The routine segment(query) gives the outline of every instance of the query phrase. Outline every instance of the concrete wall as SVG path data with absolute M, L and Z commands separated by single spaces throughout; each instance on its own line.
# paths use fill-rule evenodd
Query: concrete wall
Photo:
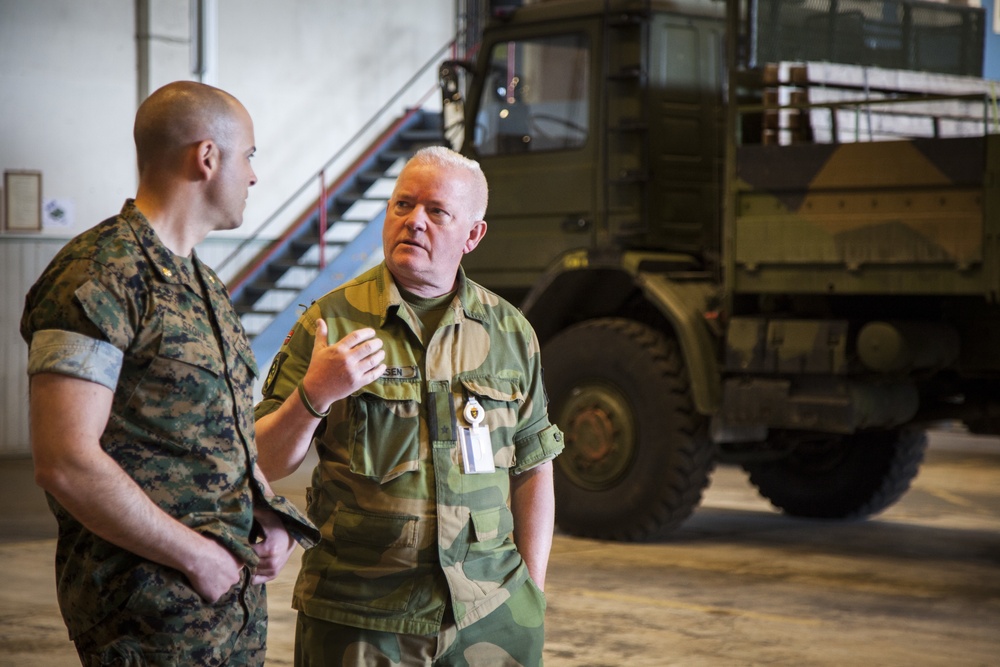
M 28 169 L 42 171 L 42 198 L 68 212 L 63 224 L 47 224 L 41 232 L 28 234 L 0 233 L 0 352 L 4 361 L 0 373 L 0 456 L 27 453 L 25 346 L 16 331 L 24 294 L 56 250 L 68 239 L 118 211 L 126 197 L 133 197 L 137 183 L 131 131 L 135 110 L 141 98 L 140 45 L 136 24 L 138 7 L 149 6 L 149 61 L 144 70 L 150 91 L 171 80 L 200 78 L 191 72 L 192 19 L 188 0 L 0 0 L 0 171 Z M 209 27 L 209 70 L 202 79 L 237 95 L 254 117 L 257 153 L 253 163 L 260 182 L 251 192 L 242 229 L 214 235 L 202 253 L 211 262 L 226 255 L 226 245 L 243 239 L 333 156 L 454 34 L 456 0 L 283 0 L 207 0 L 216 28 Z M 432 67 L 366 135 L 374 135 L 436 84 L 436 67 Z M 302 211 L 305 198 L 288 208 L 287 221 Z M 332 174 L 357 154 L 352 150 L 332 168 Z M 268 235 L 277 234 L 283 220 Z

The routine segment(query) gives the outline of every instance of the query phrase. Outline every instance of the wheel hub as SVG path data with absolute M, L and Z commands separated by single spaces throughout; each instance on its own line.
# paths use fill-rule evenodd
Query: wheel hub
M 615 430 L 609 415 L 597 406 L 593 406 L 582 410 L 575 415 L 571 424 L 569 437 L 574 447 L 574 454 L 578 460 L 578 465 L 591 465 L 598 464 L 612 454 L 616 448 L 615 435 Z
M 635 430 L 633 414 L 625 397 L 618 389 L 608 385 L 587 385 L 573 390 L 560 413 L 559 423 L 565 425 L 566 447 L 564 454 L 556 459 L 562 471 L 577 485 L 592 490 L 602 490 L 612 487 L 626 472 L 633 458 Z

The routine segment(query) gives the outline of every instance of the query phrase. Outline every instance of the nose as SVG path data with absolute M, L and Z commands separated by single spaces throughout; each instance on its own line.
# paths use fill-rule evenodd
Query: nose
M 258 179 L 256 175 L 254 170 L 251 168 L 250 174 L 250 178 L 249 187 L 253 186 L 257 183 Z
M 427 216 L 425 208 L 421 205 L 417 204 L 410 213 L 405 222 L 406 226 L 410 228 L 413 232 L 422 231 L 427 228 Z

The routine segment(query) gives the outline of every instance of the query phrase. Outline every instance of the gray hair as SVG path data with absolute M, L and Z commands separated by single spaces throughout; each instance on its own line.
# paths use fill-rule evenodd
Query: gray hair
M 488 203 L 488 186 L 486 178 L 478 162 L 460 154 L 444 146 L 430 146 L 419 149 L 407 162 L 405 166 L 416 165 L 430 165 L 441 167 L 460 169 L 468 174 L 471 193 L 474 198 L 470 203 L 474 220 L 480 220 L 484 219 Z

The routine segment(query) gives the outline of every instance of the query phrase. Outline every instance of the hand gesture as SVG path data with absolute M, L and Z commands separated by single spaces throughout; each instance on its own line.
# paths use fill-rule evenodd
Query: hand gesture
M 302 384 L 312 406 L 320 412 L 325 412 L 333 402 L 342 399 L 381 376 L 387 367 L 382 362 L 385 356 L 382 341 L 376 337 L 376 332 L 370 328 L 360 329 L 347 334 L 339 342 L 328 344 L 328 328 L 324 319 L 318 319 L 312 356 Z

